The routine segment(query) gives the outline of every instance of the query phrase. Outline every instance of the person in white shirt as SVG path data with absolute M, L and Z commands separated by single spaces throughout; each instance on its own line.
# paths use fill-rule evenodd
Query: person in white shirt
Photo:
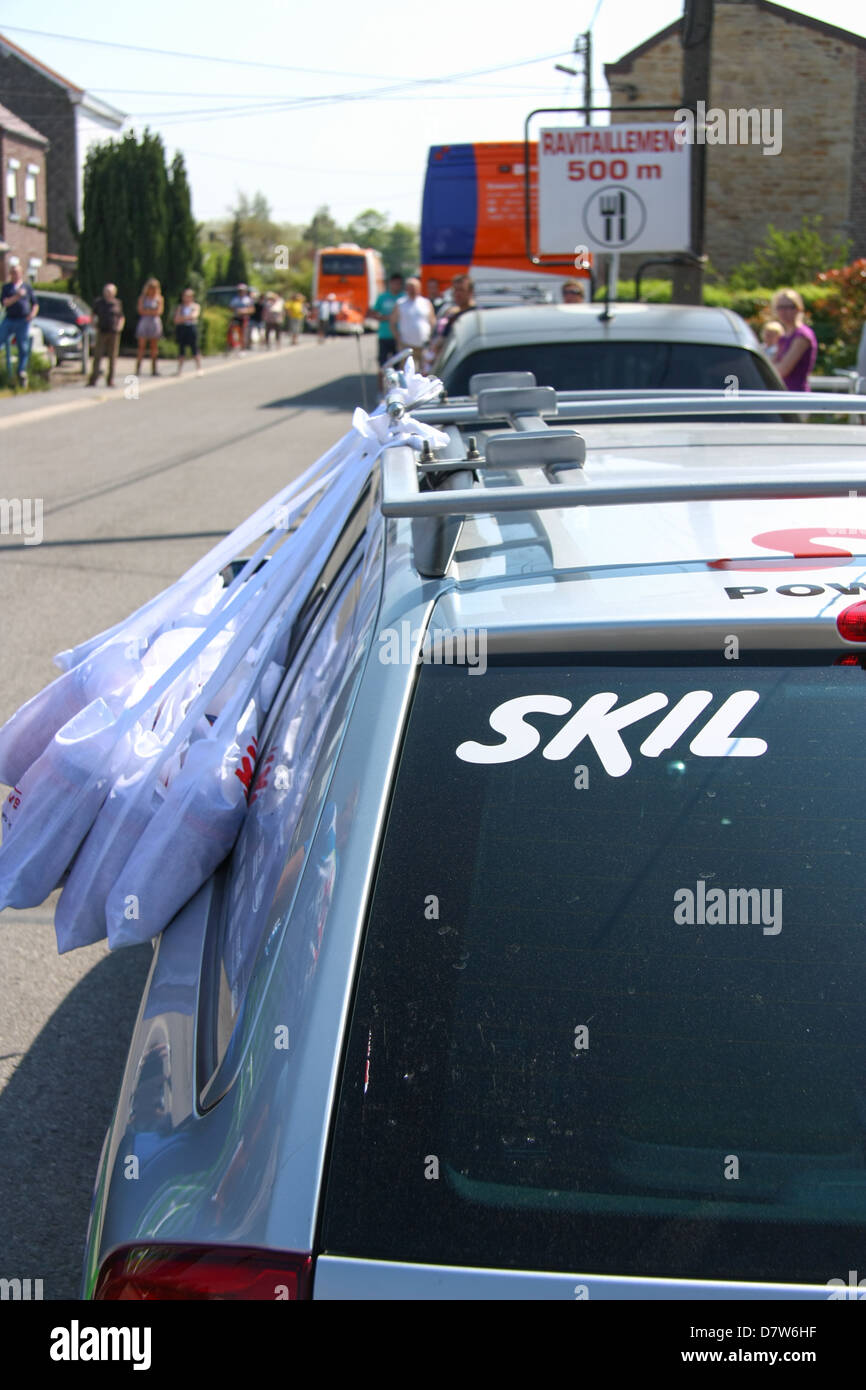
M 416 366 L 420 371 L 422 364 L 422 352 L 431 337 L 435 327 L 435 315 L 432 303 L 421 294 L 421 281 L 415 277 L 410 277 L 406 282 L 406 294 L 397 301 L 390 318 L 392 332 L 399 350 L 411 347 Z

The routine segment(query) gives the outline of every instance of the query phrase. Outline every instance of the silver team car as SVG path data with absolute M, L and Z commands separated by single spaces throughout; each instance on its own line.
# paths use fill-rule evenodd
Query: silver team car
M 472 379 L 469 397 L 418 412 L 450 437 L 438 453 L 394 446 L 383 454 L 291 637 L 295 660 L 265 730 L 249 814 L 231 857 L 158 940 L 94 1194 L 84 1292 L 94 1298 L 366 1299 L 824 1299 L 857 1263 L 866 1225 L 866 907 L 862 850 L 866 821 L 866 431 L 844 423 L 768 423 L 767 410 L 802 412 L 803 397 L 695 392 L 606 398 L 559 395 L 520 374 Z M 862 398 L 820 398 L 810 411 L 865 410 Z

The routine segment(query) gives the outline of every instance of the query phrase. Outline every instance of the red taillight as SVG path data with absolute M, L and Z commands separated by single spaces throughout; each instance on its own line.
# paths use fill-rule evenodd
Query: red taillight
M 78 326 L 83 326 L 91 323 L 91 316 L 84 314 L 77 314 L 75 321 Z
M 866 642 L 866 602 L 858 602 L 844 609 L 837 617 L 837 628 L 841 636 L 849 641 Z
M 269 1301 L 297 1301 L 311 1298 L 312 1260 L 310 1255 L 267 1252 L 261 1250 L 229 1247 L 148 1245 L 125 1248 L 115 1253 L 102 1266 L 93 1297 L 98 1301 L 246 1300 Z

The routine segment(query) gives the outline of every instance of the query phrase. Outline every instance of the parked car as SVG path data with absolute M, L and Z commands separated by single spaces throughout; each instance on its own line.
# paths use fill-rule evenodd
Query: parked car
M 655 399 L 656 423 L 633 423 L 646 396 L 602 401 L 495 374 L 473 380 L 473 399 L 415 411 L 415 418 L 449 434 L 444 450 L 390 446 L 374 463 L 349 524 L 310 577 L 308 602 L 291 635 L 289 671 L 263 730 L 248 816 L 231 856 L 158 940 L 94 1191 L 84 1294 L 99 1299 L 635 1299 L 827 1299 L 866 1227 L 864 1043 L 863 720 L 866 660 L 866 442 L 859 426 L 767 424 L 765 395 L 671 392 Z M 815 411 L 866 410 L 863 399 L 824 397 Z M 671 424 L 688 413 L 715 415 L 713 423 Z
M 50 351 L 55 365 L 67 360 L 80 360 L 84 364 L 89 356 L 89 336 L 85 330 L 72 323 L 45 317 L 40 313 L 32 322 L 41 330 L 46 345 Z
M 465 311 L 454 323 L 434 368 L 451 397 L 468 393 L 470 379 L 474 374 L 520 370 L 533 372 L 537 380 L 560 390 L 664 389 L 669 388 L 720 389 L 783 389 L 783 383 L 765 356 L 753 331 L 739 316 L 728 310 L 708 307 L 625 303 L 612 305 L 609 318 L 603 304 L 546 304 Z
M 75 294 L 40 290 L 36 292 L 39 308 L 38 320 L 45 330 L 46 322 L 52 320 L 60 324 L 66 325 L 68 330 L 77 329 L 79 341 L 69 333 L 53 335 L 58 339 L 55 344 L 58 362 L 68 358 L 81 359 L 82 371 L 86 372 L 95 337 L 95 330 L 92 309 L 85 301 Z M 46 340 L 51 341 L 52 333 L 50 328 L 46 334 Z

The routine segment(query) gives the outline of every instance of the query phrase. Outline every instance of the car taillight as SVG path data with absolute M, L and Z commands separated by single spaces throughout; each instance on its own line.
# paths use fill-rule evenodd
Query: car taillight
M 91 323 L 91 316 L 84 314 L 77 314 L 75 321 L 78 326 L 83 326 Z
M 841 636 L 849 641 L 866 642 L 866 602 L 859 602 L 849 606 L 837 615 L 837 628 Z
M 313 1260 L 309 1254 L 278 1253 L 246 1248 L 199 1246 L 146 1245 L 124 1248 L 109 1257 L 102 1266 L 93 1296 L 95 1300 L 143 1301 L 212 1300 L 300 1301 L 311 1298 Z

